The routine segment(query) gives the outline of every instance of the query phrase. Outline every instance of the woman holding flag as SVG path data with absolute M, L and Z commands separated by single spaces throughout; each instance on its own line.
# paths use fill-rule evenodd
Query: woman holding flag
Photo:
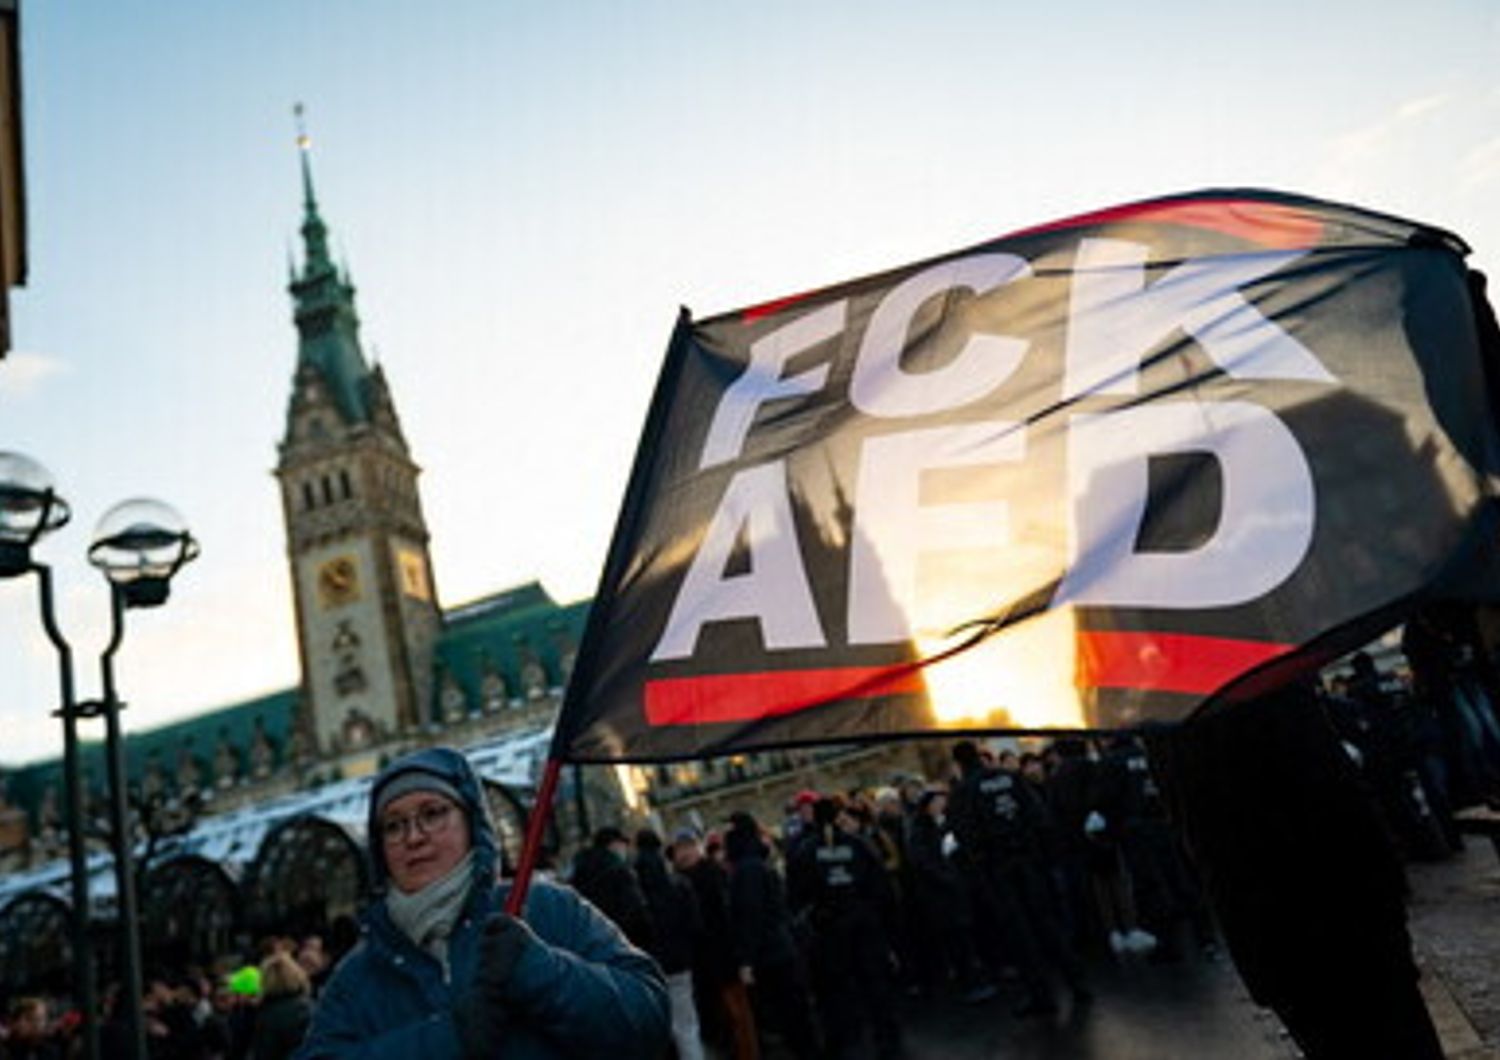
M 496 839 L 474 771 L 459 751 L 431 747 L 403 757 L 387 767 L 372 787 L 368 834 L 375 883 L 384 893 L 366 911 L 362 942 L 338 967 L 322 996 L 308 1036 L 297 1056 L 303 1060 L 342 1058 L 555 1058 L 575 1056 L 656 1057 L 669 1042 L 668 998 L 662 973 L 652 959 L 632 946 L 612 924 L 570 890 L 534 880 L 521 919 L 501 911 L 509 886 L 496 883 Z

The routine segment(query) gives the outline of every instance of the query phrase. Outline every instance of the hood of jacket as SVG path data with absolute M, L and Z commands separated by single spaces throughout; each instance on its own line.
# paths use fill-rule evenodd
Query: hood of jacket
M 373 873 L 372 878 L 376 892 L 384 892 L 390 883 L 375 812 L 381 790 L 396 777 L 414 771 L 429 773 L 452 785 L 461 796 L 470 831 L 474 880 L 487 884 L 495 881 L 498 850 L 495 831 L 479 779 L 465 756 L 451 747 L 430 747 L 408 754 L 391 763 L 380 773 L 371 789 L 367 827 L 368 847 Z

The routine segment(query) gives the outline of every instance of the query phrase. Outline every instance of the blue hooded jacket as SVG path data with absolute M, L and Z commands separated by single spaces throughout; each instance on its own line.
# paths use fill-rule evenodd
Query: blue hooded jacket
M 323 992 L 297 1060 L 397 1060 L 446 1060 L 465 1056 L 452 1015 L 454 1004 L 466 995 L 478 964 L 480 938 L 486 917 L 502 910 L 509 886 L 496 883 L 496 841 L 478 780 L 463 754 L 448 748 L 429 748 L 397 759 L 377 779 L 370 796 L 369 848 L 377 890 L 383 892 L 389 881 L 374 816 L 380 790 L 396 776 L 415 769 L 429 772 L 451 784 L 463 797 L 470 827 L 475 881 L 463 913 L 449 938 L 449 976 L 434 956 L 419 948 L 390 919 L 384 901 L 374 900 L 363 914 L 362 941 L 340 964 Z M 631 945 L 614 925 L 569 889 L 535 880 L 528 894 L 523 918 L 542 944 L 527 947 L 506 984 L 508 1023 L 495 1055 L 510 1060 L 610 1055 L 614 1058 L 659 1057 L 669 1040 L 669 1007 L 664 978 L 654 960 Z

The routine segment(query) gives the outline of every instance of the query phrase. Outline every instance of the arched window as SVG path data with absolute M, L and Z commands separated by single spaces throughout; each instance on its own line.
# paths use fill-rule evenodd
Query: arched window
M 359 844 L 346 828 L 325 818 L 302 814 L 280 823 L 265 836 L 252 866 L 247 894 L 247 919 L 253 932 L 285 934 L 326 933 L 337 918 L 354 914 L 367 899 L 370 884 L 365 857 Z
M 240 890 L 222 866 L 197 855 L 187 855 L 164 862 L 152 869 L 146 879 L 141 902 L 142 942 L 148 958 L 167 966 L 183 966 L 190 963 L 208 964 L 231 949 L 240 918 L 242 904 Z
M 310 510 L 314 507 L 316 502 L 313 485 L 310 480 L 305 480 L 301 483 L 302 489 L 304 511 Z
M 341 468 L 338 473 L 341 488 L 342 498 L 347 500 L 351 498 L 353 493 L 350 476 L 347 470 Z
M 67 992 L 71 975 L 72 950 L 69 931 L 70 909 L 62 900 L 44 891 L 30 891 L 17 896 L 0 910 L 0 993 L 43 990 Z
M 321 476 L 321 486 L 324 503 L 331 504 L 335 501 L 331 479 L 326 475 Z

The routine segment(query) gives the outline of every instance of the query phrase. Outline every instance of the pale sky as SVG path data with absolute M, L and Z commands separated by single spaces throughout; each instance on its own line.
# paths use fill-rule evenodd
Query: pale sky
M 701 316 L 892 267 L 1047 220 L 1131 200 L 1210 187 L 1263 187 L 1324 197 L 1452 228 L 1471 243 L 1477 267 L 1500 271 L 1500 7 L 1487 0 L 1226 4 L 789 3 L 514 3 L 497 0 L 255 0 L 27 0 L 22 15 L 30 277 L 12 296 L 15 353 L 0 365 L 0 447 L 40 459 L 74 508 L 74 522 L 37 549 L 58 573 L 60 618 L 75 646 L 80 695 L 94 696 L 108 610 L 104 582 L 83 559 L 93 525 L 116 500 L 146 493 L 176 505 L 203 543 L 203 557 L 181 575 L 166 609 L 133 613 L 117 667 L 127 729 L 141 729 L 296 683 L 295 639 L 274 466 L 297 348 L 284 282 L 301 210 L 291 105 L 305 102 L 322 213 L 355 279 L 366 354 L 384 364 L 422 479 L 440 598 L 449 606 L 533 578 L 564 602 L 592 595 L 665 342 L 680 304 Z M 0 583 L 0 764 L 59 753 L 56 659 L 40 630 L 34 579 Z

